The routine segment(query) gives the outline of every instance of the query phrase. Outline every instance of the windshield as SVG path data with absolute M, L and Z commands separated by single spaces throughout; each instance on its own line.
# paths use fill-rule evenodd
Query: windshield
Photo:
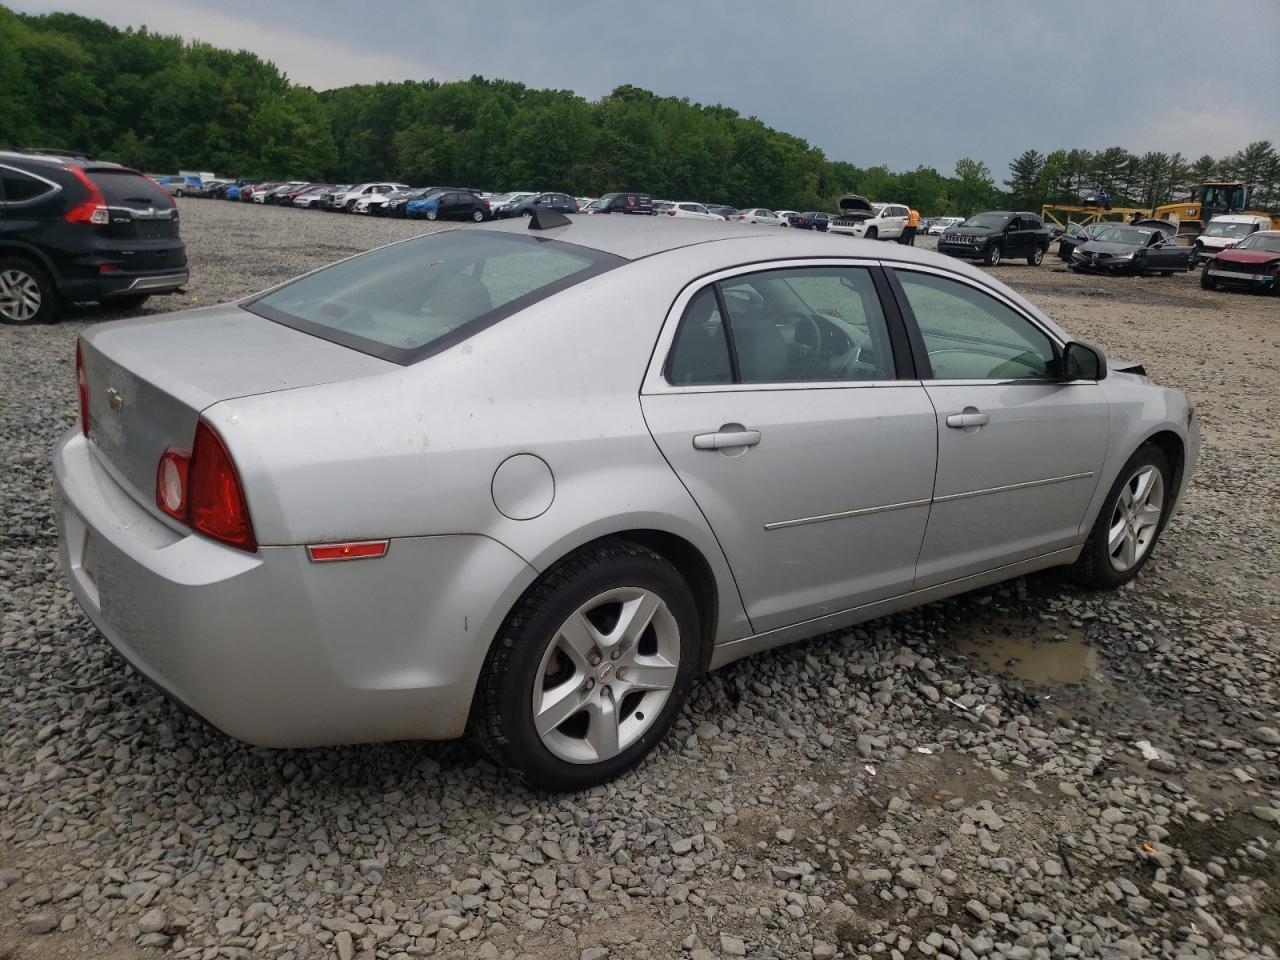
M 584 247 L 543 238 L 478 231 L 448 231 L 395 244 L 338 263 L 241 304 L 243 308 L 262 317 L 396 363 L 410 363 L 457 343 L 483 328 L 550 295 L 622 263 L 622 259 Z
M 1247 236 L 1252 229 L 1252 225 L 1247 223 L 1219 222 L 1215 221 L 1209 223 L 1204 232 L 1204 236 L 1231 238 L 1239 238 Z
M 1231 209 L 1244 208 L 1244 187 L 1239 185 L 1233 186 L 1210 186 L 1204 188 L 1202 203 L 1210 206 Z
M 970 218 L 964 223 L 964 227 L 979 229 L 999 229 L 1004 227 L 1010 219 L 1008 215 L 992 213 L 981 213 Z
M 1280 253 L 1280 234 L 1271 233 L 1265 234 L 1255 233 L 1237 244 L 1233 249 L 1240 250 L 1249 250 Z
M 1096 232 L 1094 239 L 1101 242 L 1117 243 L 1142 246 L 1146 245 L 1153 231 L 1139 229 L 1123 226 L 1108 226 Z

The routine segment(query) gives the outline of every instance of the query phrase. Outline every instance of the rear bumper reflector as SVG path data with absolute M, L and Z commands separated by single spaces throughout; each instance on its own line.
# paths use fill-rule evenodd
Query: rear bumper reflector
M 389 540 L 381 540 L 306 546 L 309 558 L 313 562 L 325 562 L 377 558 L 385 556 L 389 547 Z

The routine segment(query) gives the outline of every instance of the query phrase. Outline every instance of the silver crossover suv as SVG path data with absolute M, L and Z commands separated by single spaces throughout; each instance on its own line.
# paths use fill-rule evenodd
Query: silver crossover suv
M 529 221 L 435 233 L 359 255 L 233 304 L 91 327 L 79 340 L 77 363 L 82 423 L 58 442 L 54 458 L 65 571 L 80 605 L 127 660 L 159 686 L 231 735 L 260 745 L 297 746 L 476 734 L 499 761 L 544 788 L 577 789 L 627 771 L 662 737 L 701 673 L 758 651 L 1050 566 L 1069 565 L 1088 583 L 1115 588 L 1143 567 L 1197 462 L 1200 429 L 1188 398 L 1072 339 L 1024 299 L 978 269 L 925 251 L 803 231 L 760 232 L 688 219 L 598 217 L 573 220 L 541 211 Z

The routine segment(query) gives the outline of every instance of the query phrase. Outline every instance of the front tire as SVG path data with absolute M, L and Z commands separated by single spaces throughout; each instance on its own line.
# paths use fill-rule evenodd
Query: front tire
M 1002 259 L 1002 249 L 1001 245 L 997 243 L 992 243 L 984 252 L 983 257 L 983 261 L 985 265 L 994 267 L 1000 264 Z
M 1103 504 L 1083 550 L 1072 569 L 1073 575 L 1086 584 L 1103 589 L 1115 589 L 1132 579 L 1148 561 L 1167 521 L 1173 502 L 1172 472 L 1165 454 L 1156 446 L 1148 444 L 1138 449 L 1124 465 Z
M 571 555 L 539 578 L 509 615 L 493 644 L 479 680 L 470 725 L 489 754 L 533 785 L 551 791 L 578 791 L 615 777 L 636 766 L 662 737 L 682 707 L 699 669 L 699 623 L 692 591 L 673 565 L 655 552 L 628 541 L 605 541 Z
M 1039 266 L 1043 261 L 1045 253 L 1044 248 L 1036 247 L 1034 251 L 1027 259 L 1028 264 L 1032 266 Z
M 22 258 L 0 258 L 0 324 L 11 325 L 27 325 L 56 322 L 59 314 L 59 304 L 57 290 L 48 274 L 33 262 Z
M 874 227 L 869 227 L 865 234 L 865 238 L 871 240 L 876 240 L 878 237 L 878 228 Z
M 1202 270 L 1200 280 L 1200 285 L 1202 289 L 1212 291 L 1217 290 L 1217 284 L 1209 277 L 1207 264 Z

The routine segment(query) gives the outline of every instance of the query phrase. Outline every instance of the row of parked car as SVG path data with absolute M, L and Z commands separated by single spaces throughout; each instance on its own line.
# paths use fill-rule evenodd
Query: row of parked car
M 159 181 L 162 187 L 178 194 L 389 217 L 483 221 L 494 218 L 529 216 L 541 208 L 565 214 L 629 213 L 822 231 L 870 239 L 903 241 L 909 238 L 910 207 L 903 203 L 875 203 L 855 194 L 841 198 L 838 213 L 745 208 L 692 201 L 655 199 L 644 193 L 618 192 L 595 198 L 558 192 L 514 191 L 499 194 L 458 187 L 413 187 L 403 183 L 321 184 L 302 182 L 202 181 L 176 177 Z M 937 217 L 920 220 L 916 231 L 938 237 L 938 252 L 995 266 L 1012 258 L 1040 266 L 1055 240 L 1059 241 L 1058 256 L 1074 271 L 1108 274 L 1171 274 L 1195 268 L 1251 233 L 1271 226 L 1267 218 L 1234 215 L 1215 218 L 1194 242 L 1167 221 L 1151 219 L 1130 223 L 1069 224 L 1065 230 L 1029 211 L 987 211 L 968 217 Z M 1223 275 L 1220 281 L 1225 286 L 1240 279 Z M 1202 279 L 1207 287 L 1217 282 L 1206 274 Z M 1243 285 L 1258 283 L 1251 277 Z
M 516 191 L 490 193 L 471 188 L 438 186 L 416 187 L 401 183 L 381 182 L 342 184 L 240 180 L 195 181 L 178 176 L 157 178 L 157 182 L 176 196 L 193 196 L 361 214 L 428 219 L 468 219 L 478 222 L 488 219 L 531 215 L 536 209 L 547 209 L 566 214 L 626 213 L 725 221 L 825 231 L 835 215 L 820 211 L 773 210 L 768 208 L 737 208 L 721 204 L 655 199 L 645 193 L 617 192 L 598 197 L 574 196 L 561 192 Z

